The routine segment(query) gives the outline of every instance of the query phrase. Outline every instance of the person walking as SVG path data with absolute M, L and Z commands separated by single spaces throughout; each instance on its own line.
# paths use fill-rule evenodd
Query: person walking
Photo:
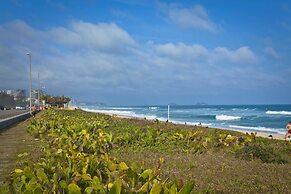
M 36 111 L 37 113 L 36 106 L 34 104 L 31 108 L 33 118 L 34 116 L 35 118 Z
M 288 135 L 290 139 L 291 133 L 291 121 L 286 125 L 287 133 L 285 135 L 285 141 L 287 141 Z

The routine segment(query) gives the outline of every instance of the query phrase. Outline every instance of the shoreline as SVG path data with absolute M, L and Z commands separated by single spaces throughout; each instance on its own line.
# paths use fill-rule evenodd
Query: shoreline
M 189 126 L 196 126 L 206 128 L 204 129 L 210 128 L 226 130 L 232 131 L 239 132 L 243 134 L 256 134 L 255 136 L 269 139 L 284 140 L 285 140 L 285 134 L 278 134 L 261 132 L 253 131 L 240 130 L 234 129 L 220 128 L 212 127 L 201 125 L 197 125 L 189 124 L 186 122 L 184 123 Z M 142 120 L 144 119 L 140 117 L 119 115 L 117 114 L 113 114 L 101 112 L 95 111 L 90 111 L 82 109 L 79 109 L 86 112 L 97 113 L 99 113 L 112 116 L 115 117 L 127 119 L 133 119 Z M 169 122 L 173 124 L 178 125 L 184 126 L 184 124 L 172 122 L 170 120 Z M 146 119 L 152 121 L 156 119 L 148 119 L 148 118 Z M 291 141 L 291 138 L 288 138 L 287 141 Z M 162 122 L 166 122 L 167 121 L 159 120 Z

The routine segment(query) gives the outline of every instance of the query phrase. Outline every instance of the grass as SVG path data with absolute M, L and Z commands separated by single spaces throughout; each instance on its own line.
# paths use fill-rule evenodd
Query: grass
M 144 151 L 146 152 L 135 152 L 123 150 L 118 150 L 113 154 L 118 158 L 128 163 L 135 161 L 140 161 L 140 164 L 144 164 L 148 168 L 154 167 L 159 158 L 163 157 L 165 161 L 161 168 L 162 176 L 164 178 L 168 177 L 173 180 L 176 178 L 184 181 L 193 180 L 195 184 L 194 191 L 201 192 L 212 191 L 224 193 L 269 193 L 275 191 L 279 193 L 290 193 L 291 189 L 290 184 L 290 174 L 291 166 L 288 164 L 263 163 L 259 160 L 248 161 L 237 159 L 227 154 L 208 152 L 196 155 L 181 153 L 163 153 Z
M 141 169 L 159 169 L 161 180 L 167 180 L 174 182 L 176 186 L 182 185 L 190 181 L 194 182 L 193 192 L 234 193 L 291 193 L 291 144 L 283 141 L 258 138 L 233 131 L 175 124 L 163 122 L 157 120 L 151 121 L 143 119 L 130 119 L 80 111 L 61 110 L 50 112 L 32 123 L 29 129 L 32 134 L 42 139 L 50 147 L 46 147 L 47 153 L 42 159 L 48 163 L 42 163 L 44 169 L 54 169 L 53 161 L 66 161 L 65 153 L 73 154 L 74 158 L 80 154 L 84 156 L 83 161 L 70 161 L 77 165 L 86 163 L 87 159 L 97 156 L 96 162 L 100 154 L 92 149 L 92 145 L 97 146 L 99 150 L 113 157 L 117 160 L 107 161 L 109 165 L 115 164 L 120 165 L 123 161 L 129 166 L 136 162 Z M 44 170 L 50 182 L 65 178 L 62 174 L 66 169 L 59 168 L 60 174 L 52 176 L 53 170 Z M 106 170 L 107 176 L 116 179 L 114 173 Z M 67 175 L 67 185 L 76 178 Z M 55 187 L 60 187 L 59 182 L 54 182 Z M 99 132 L 103 134 L 101 139 L 97 137 Z M 80 186 L 85 182 L 74 182 Z M 43 183 L 36 178 L 40 187 Z M 78 174 L 75 168 L 73 175 Z M 66 167 L 66 162 L 61 164 Z M 54 176 L 60 176 L 57 180 Z M 15 185 L 18 179 L 14 179 Z M 82 140 L 86 137 L 87 141 Z M 93 137 L 97 139 L 88 138 Z M 25 185 L 27 186 L 27 179 Z
M 195 184 L 194 191 L 199 192 L 234 193 L 291 193 L 291 168 L 290 161 L 291 145 L 279 140 L 273 140 L 256 137 L 254 141 L 248 145 L 236 151 L 232 148 L 227 146 L 221 147 L 209 147 L 198 153 L 186 153 L 179 145 L 155 146 L 143 148 L 134 145 L 119 147 L 112 150 L 112 154 L 121 160 L 129 163 L 139 161 L 140 165 L 145 165 L 146 168 L 153 168 L 161 157 L 165 159 L 161 169 L 163 178 L 180 179 L 184 181 L 193 180 Z M 152 127 L 165 130 L 175 130 L 173 131 L 188 130 L 200 131 L 203 135 L 226 134 L 234 136 L 247 136 L 238 132 L 225 130 L 208 128 L 180 125 L 168 123 L 134 119 L 109 118 L 120 125 L 127 126 Z

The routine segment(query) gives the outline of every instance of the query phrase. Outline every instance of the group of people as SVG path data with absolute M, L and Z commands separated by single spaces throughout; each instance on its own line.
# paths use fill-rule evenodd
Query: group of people
M 31 115 L 34 117 L 36 115 L 37 111 L 37 109 L 35 105 L 33 104 L 31 108 Z M 45 110 L 45 106 L 41 105 L 39 106 L 39 110 Z

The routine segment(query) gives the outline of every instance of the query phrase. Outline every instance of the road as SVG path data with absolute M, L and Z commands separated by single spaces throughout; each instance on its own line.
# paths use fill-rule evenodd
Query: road
M 0 120 L 8 118 L 14 116 L 24 113 L 30 111 L 28 110 L 0 110 Z

